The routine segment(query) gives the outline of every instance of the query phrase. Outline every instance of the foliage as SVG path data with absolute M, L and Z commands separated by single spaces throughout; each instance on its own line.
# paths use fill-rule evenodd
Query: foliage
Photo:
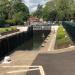
M 55 3 L 54 0 L 51 1 L 46 3 L 46 5 L 43 9 L 43 16 L 44 20 L 49 20 L 53 21 L 56 17 L 57 12 L 55 7 Z
M 19 24 L 23 24 L 24 20 L 23 21 L 24 17 L 22 13 L 23 12 L 19 12 L 15 14 L 16 23 Z
M 17 24 L 19 23 L 17 22 L 22 23 L 28 19 L 29 15 L 29 10 L 27 6 L 23 3 L 21 3 L 21 0 L 9 0 L 11 1 L 7 0 L 0 0 L 0 22 L 1 26 L 3 22 L 4 24 L 5 22 L 9 24 Z M 18 21 L 17 19 L 18 17 Z M 16 19 L 16 17 L 17 17 L 17 18 Z
M 33 13 L 33 16 L 38 16 L 36 17 L 41 18 L 43 13 L 42 12 L 42 5 L 39 4 L 36 11 Z
M 6 20 L 7 25 L 8 24 L 12 24 L 10 25 L 16 24 L 16 19 L 10 19 Z
M 10 31 L 18 29 L 14 26 L 10 26 L 12 27 L 7 27 L 3 28 L 5 27 L 1 28 L 0 29 L 0 33 L 1 33 L 5 32 Z
M 58 48 L 63 47 L 68 47 L 70 43 L 71 45 L 72 43 L 68 35 L 62 26 L 59 26 L 57 33 L 56 41 L 56 45 Z
M 27 20 L 27 19 L 29 16 L 29 11 L 27 6 L 23 3 L 18 3 L 14 5 L 15 12 L 18 13 L 18 12 L 23 13 L 21 15 L 23 16 L 23 20 Z M 17 8 L 17 6 L 18 6 L 18 7 Z
M 50 0 L 52 1 L 48 1 L 45 6 L 44 8 L 39 9 L 40 11 L 38 11 L 38 10 L 38 8 L 36 12 L 34 12 L 34 15 L 38 15 L 39 12 L 39 16 L 40 14 L 42 18 L 43 17 L 44 20 L 48 20 L 55 21 L 55 20 L 59 21 L 64 20 L 68 20 L 73 19 L 71 18 L 75 16 L 75 1 L 73 0 Z M 40 12 L 41 10 L 43 12 Z
M 56 0 L 56 9 L 58 13 L 57 17 L 58 15 L 58 20 L 60 20 L 61 21 L 64 17 L 64 20 L 69 20 L 71 18 L 69 17 L 71 14 L 71 8 L 72 2 L 71 1 L 73 0 Z

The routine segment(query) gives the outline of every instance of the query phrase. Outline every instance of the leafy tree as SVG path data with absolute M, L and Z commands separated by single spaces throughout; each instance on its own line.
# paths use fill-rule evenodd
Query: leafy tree
M 42 5 L 39 4 L 37 7 L 37 9 L 33 14 L 33 16 L 37 16 L 39 18 L 43 17 L 42 16 Z
M 27 6 L 23 3 L 18 3 L 14 5 L 15 15 L 14 13 L 14 18 L 17 18 L 18 17 L 17 21 L 19 22 L 21 21 L 18 21 L 18 19 L 22 21 L 21 22 L 23 22 L 27 20 L 29 16 L 29 10 Z
M 71 7 L 72 19 L 74 19 L 75 21 L 75 1 L 72 1 Z
M 60 22 L 63 18 L 65 20 L 70 20 L 71 17 L 75 11 L 75 1 L 73 0 L 53 0 L 48 2 L 47 2 L 45 7 L 43 9 L 43 18 L 46 20 L 60 20 Z
M 1 23 L 0 21 L 1 24 L 6 22 L 7 23 L 11 24 L 14 23 L 14 24 L 17 23 L 17 24 L 19 23 L 17 22 L 22 23 L 28 19 L 29 15 L 29 10 L 27 6 L 23 3 L 22 4 L 22 0 L 0 0 L 0 19 Z M 4 19 L 5 22 L 3 22 Z M 17 18 L 18 16 L 18 20 Z
M 6 11 L 7 5 L 8 7 L 9 1 L 7 0 L 0 0 L 0 25 L 4 24 L 5 22 L 6 17 L 7 17 Z
M 51 21 L 55 20 L 57 13 L 55 5 L 55 1 L 53 0 L 51 1 L 46 3 L 46 5 L 43 9 L 43 16 L 44 20 L 51 20 Z
M 63 20 L 61 19 L 65 18 L 65 20 L 69 20 L 70 18 L 71 13 L 72 15 L 71 10 L 71 6 L 73 2 L 72 1 L 74 0 L 56 0 L 56 8 L 58 15 L 58 20 Z

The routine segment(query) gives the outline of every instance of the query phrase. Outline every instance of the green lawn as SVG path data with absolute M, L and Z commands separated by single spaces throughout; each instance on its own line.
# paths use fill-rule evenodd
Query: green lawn
M 57 33 L 56 42 L 56 47 L 59 48 L 67 47 L 70 46 L 68 45 L 72 43 L 71 40 L 63 27 L 64 26 L 59 26 Z
M 0 28 L 0 33 L 4 32 L 13 31 L 11 30 L 16 30 L 16 27 L 14 26 L 10 26 L 12 27 L 6 27 Z

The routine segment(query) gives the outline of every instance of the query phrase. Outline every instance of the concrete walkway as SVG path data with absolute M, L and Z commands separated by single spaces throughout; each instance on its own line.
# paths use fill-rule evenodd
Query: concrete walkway
M 12 60 L 13 61 L 9 64 L 0 64 L 0 75 L 2 75 L 5 73 L 3 72 L 10 73 L 12 74 L 6 74 L 9 75 L 75 75 L 75 47 L 66 49 L 54 50 L 54 48 L 56 37 L 58 26 L 52 26 L 51 31 L 52 31 L 50 35 L 49 33 L 49 35 L 46 40 L 47 40 L 47 43 L 45 43 L 45 47 L 42 47 L 40 50 L 42 51 L 36 51 L 38 50 L 34 51 L 21 51 L 23 50 L 16 51 L 12 54 L 10 56 Z M 29 68 L 25 68 L 27 67 L 30 66 L 30 70 Z M 26 74 L 25 72 L 26 70 Z
M 55 42 L 56 42 L 56 38 L 58 27 L 59 26 L 52 26 L 51 29 L 51 34 L 50 39 L 51 37 L 50 41 L 51 39 L 49 46 L 48 51 L 50 51 L 54 50 Z
M 75 51 L 65 52 L 64 53 L 48 54 L 47 53 L 42 53 L 37 56 L 34 62 L 34 60 L 32 65 L 41 65 L 43 68 L 45 73 L 45 75 L 75 75 Z M 34 73 L 30 74 L 28 71 L 27 75 L 35 75 Z M 36 72 L 36 73 L 38 73 Z M 37 74 L 36 75 L 37 75 Z
M 27 32 L 28 28 L 28 26 L 16 26 L 18 30 L 19 28 L 20 32 Z

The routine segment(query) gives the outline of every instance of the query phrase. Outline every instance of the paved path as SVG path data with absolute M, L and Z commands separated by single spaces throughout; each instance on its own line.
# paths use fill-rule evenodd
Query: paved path
M 45 74 L 46 75 L 75 75 L 75 51 L 70 51 L 72 52 L 68 52 L 53 54 L 49 54 L 45 53 L 43 54 L 39 54 L 35 60 L 35 62 L 34 60 L 32 65 L 41 65 L 43 67 Z M 34 72 L 30 74 L 28 71 L 27 75 L 36 75 L 34 74 L 39 75 L 41 75 L 36 73 L 38 72 L 34 71 L 36 72 L 35 74 Z
M 49 46 L 48 51 L 50 51 L 54 50 L 55 42 L 56 42 L 56 38 L 58 27 L 59 26 L 52 26 L 51 29 L 51 34 L 50 39 L 51 37 L 50 41 L 51 39 Z
M 3 72 L 10 73 L 12 74 L 6 74 L 9 75 L 75 75 L 75 46 L 74 48 L 64 49 L 60 50 L 62 49 L 58 50 L 53 50 L 54 48 L 56 36 L 57 31 L 58 27 L 56 26 L 57 27 L 52 27 L 52 31 L 54 32 L 50 33 L 52 34 L 49 38 L 48 36 L 48 40 L 45 46 L 46 47 L 40 48 L 42 49 L 46 49 L 48 50 L 49 48 L 49 51 L 44 51 L 46 52 L 42 51 L 43 52 L 37 51 L 18 51 L 14 52 L 11 56 L 12 62 L 9 64 L 5 64 L 7 65 L 1 64 L 0 67 L 0 75 L 3 75 Z M 37 68 L 30 68 L 32 67 L 28 68 L 24 68 L 26 67 L 25 65 L 29 66 L 33 66 Z M 11 68 L 6 67 L 4 69 L 3 66 L 11 66 L 9 67 Z M 11 67 L 13 65 L 14 68 Z M 48 44 L 49 46 L 49 47 L 47 46 Z M 27 71 L 27 73 L 24 72 Z M 53 31 L 55 30 L 55 32 Z
M 54 51 L 55 44 L 56 40 L 57 30 L 58 30 L 58 26 L 52 26 L 51 28 L 51 32 L 48 36 L 44 41 L 43 43 L 44 47 L 41 47 L 39 51 L 41 52 L 45 52 Z
M 19 28 L 20 32 L 24 32 L 22 31 L 26 32 L 28 30 L 28 26 L 16 26 L 18 30 Z
M 18 68 L 17 67 L 12 68 L 12 67 L 8 68 L 8 67 L 5 67 L 5 68 L 1 66 L 21 66 L 24 65 L 25 66 L 26 65 L 26 66 L 30 66 L 32 63 L 33 62 L 38 54 L 38 52 L 35 51 L 15 51 L 13 54 L 10 55 L 12 61 L 11 61 L 11 63 L 8 64 L 0 64 L 0 75 L 2 75 L 7 72 L 16 71 L 16 70 L 23 70 L 24 69 L 25 71 L 26 67 L 23 67 L 23 68 L 22 67 L 18 67 Z M 12 74 L 7 74 L 7 75 L 14 75 L 13 73 Z M 20 75 L 23 75 L 23 74 L 20 74 Z M 16 74 L 15 75 L 16 75 Z M 25 75 L 25 74 L 24 75 Z
M 15 59 L 13 55 L 12 56 L 13 61 L 14 61 L 16 62 L 6 65 L 0 65 L 0 71 L 0 75 L 3 75 L 1 73 L 4 72 L 10 73 L 12 74 L 6 74 L 9 75 L 17 75 L 18 74 L 19 75 L 75 75 L 75 49 L 74 47 L 72 51 L 72 49 L 67 51 L 62 52 L 62 50 L 59 54 L 58 50 L 56 53 L 54 50 L 54 53 L 48 52 L 50 53 L 39 53 L 39 54 L 35 51 L 36 52 L 32 51 L 34 52 L 29 52 L 27 53 L 27 52 L 23 52 L 19 51 L 18 54 L 20 55 L 17 55 L 17 53 L 15 53 L 16 57 L 15 55 Z M 40 67 L 38 71 L 37 68 L 39 67 L 34 68 L 30 68 L 32 71 L 29 70 L 29 72 L 28 70 L 26 74 L 25 74 L 26 68 L 23 66 L 23 69 L 22 66 L 22 65 L 29 65 L 28 66 L 31 64 L 31 66 L 42 66 L 41 70 Z M 9 69 L 8 67 L 2 68 L 1 66 L 12 66 L 10 65 L 17 66 L 14 68 L 10 67 Z M 28 54 L 28 56 L 26 56 L 26 53 Z M 16 73 L 13 74 L 14 71 Z M 19 66 L 21 66 L 22 67 L 18 67 Z M 41 71 L 42 70 L 44 71 Z M 43 74 L 44 73 L 46 74 Z

